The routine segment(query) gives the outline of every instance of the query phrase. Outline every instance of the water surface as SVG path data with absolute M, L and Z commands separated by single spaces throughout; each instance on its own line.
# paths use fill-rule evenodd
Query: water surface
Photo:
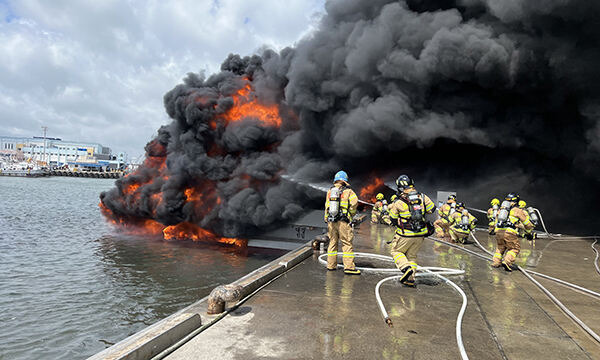
M 133 237 L 117 233 L 103 220 L 98 207 L 99 193 L 112 187 L 115 180 L 59 177 L 41 178 L 20 178 L 0 177 L 0 325 L 0 359 L 81 359 L 91 355 L 161 319 L 205 296 L 217 285 L 230 282 L 275 258 L 275 254 L 253 253 L 217 246 L 187 242 L 166 242 L 161 240 Z

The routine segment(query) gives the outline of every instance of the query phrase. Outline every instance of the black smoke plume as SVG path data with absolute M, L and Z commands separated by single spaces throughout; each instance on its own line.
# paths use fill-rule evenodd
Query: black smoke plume
M 146 148 L 150 157 L 154 146 L 164 153 L 167 177 L 162 181 L 156 167 L 146 166 L 136 174 L 118 182 L 116 188 L 101 195 L 103 204 L 120 220 L 152 218 L 168 226 L 186 220 L 228 236 L 244 234 L 299 215 L 314 195 L 280 177 L 284 174 L 305 181 L 329 181 L 334 172 L 343 167 L 356 184 L 374 174 L 390 179 L 407 172 L 424 191 L 459 190 L 459 197 L 474 207 L 487 208 L 489 199 L 516 190 L 529 204 L 540 208 L 552 230 L 579 233 L 599 231 L 595 211 L 599 197 L 600 107 L 600 46 L 600 2 L 579 0 L 507 1 L 481 0 L 370 0 L 330 0 L 318 29 L 293 47 L 244 58 L 231 54 L 222 65 L 221 72 L 206 78 L 193 73 L 165 96 L 165 107 L 173 122 L 159 130 L 157 138 Z M 258 102 L 279 108 L 281 126 L 269 126 L 254 117 L 224 124 L 218 117 L 234 105 L 234 93 L 249 83 Z M 190 206 L 183 193 L 187 187 L 207 188 L 207 196 L 221 199 L 209 201 L 206 210 Z M 137 198 L 123 197 L 123 189 L 134 178 L 144 185 Z M 151 199 L 159 191 L 163 201 L 156 207 Z

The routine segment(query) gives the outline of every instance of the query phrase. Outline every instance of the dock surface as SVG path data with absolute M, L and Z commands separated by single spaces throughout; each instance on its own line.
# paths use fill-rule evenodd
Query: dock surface
M 342 270 L 326 271 L 316 253 L 268 285 L 229 314 L 170 354 L 167 359 L 441 359 L 459 359 L 460 355 L 455 334 L 456 318 L 462 303 L 461 296 L 447 284 L 435 281 L 420 282 L 416 289 L 404 287 L 395 281 L 386 282 L 381 289 L 381 296 L 394 324 L 393 328 L 386 326 L 376 303 L 374 289 L 378 281 L 393 274 L 365 273 L 359 276 L 345 275 Z M 600 346 L 567 316 L 522 273 L 492 268 L 487 261 L 441 243 L 426 239 L 419 255 L 419 265 L 464 269 L 465 275 L 449 277 L 467 294 L 468 303 L 462 327 L 462 337 L 469 359 L 600 359 Z M 594 267 L 594 252 L 588 239 L 569 239 L 561 240 L 539 239 L 532 243 L 524 239 L 518 265 L 600 292 L 600 278 Z M 549 281 L 536 278 L 593 330 L 600 333 L 600 300 Z M 356 232 L 355 251 L 389 255 L 385 241 L 393 236 L 393 230 L 382 225 L 363 224 Z M 479 230 L 475 235 L 485 247 L 494 251 L 494 238 Z M 484 253 L 472 245 L 464 245 L 468 249 Z

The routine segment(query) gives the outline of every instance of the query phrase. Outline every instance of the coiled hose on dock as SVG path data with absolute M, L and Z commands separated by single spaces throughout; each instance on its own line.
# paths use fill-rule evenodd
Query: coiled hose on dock
M 461 307 L 457 316 L 456 325 L 456 338 L 460 354 L 462 360 L 469 360 L 468 356 L 466 352 L 462 338 L 462 322 L 468 303 L 466 295 L 460 287 L 443 275 L 461 275 L 465 273 L 464 270 L 439 267 L 426 267 L 418 266 L 416 277 L 436 277 L 442 280 L 446 284 L 450 286 L 461 295 L 462 301 Z M 377 303 L 384 320 L 388 326 L 393 327 L 393 323 L 381 299 L 380 290 L 382 284 L 389 281 L 401 278 L 402 274 L 387 277 L 379 281 L 375 287 L 375 295 Z M 358 252 L 354 252 L 355 256 L 359 257 L 363 257 L 381 260 L 388 262 L 393 266 L 394 263 L 392 257 L 378 254 Z M 355 267 L 363 272 L 384 273 L 398 273 L 401 271 L 396 268 L 383 268 L 361 267 Z M 319 262 L 326 266 L 328 262 L 324 259 L 328 254 L 321 254 L 319 257 Z M 344 267 L 338 264 L 338 268 Z

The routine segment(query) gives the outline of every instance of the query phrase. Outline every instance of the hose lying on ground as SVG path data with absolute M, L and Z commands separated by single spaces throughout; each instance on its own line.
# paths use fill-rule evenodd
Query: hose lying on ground
M 594 245 L 598 242 L 598 235 L 582 236 L 563 236 L 560 234 L 553 234 L 549 232 L 545 224 L 543 217 L 541 213 L 538 208 L 532 208 L 537 214 L 544 232 L 547 237 L 556 241 L 569 241 L 589 239 L 594 239 L 594 243 L 591 244 L 591 246 L 596 255 L 595 257 L 594 264 L 597 273 L 600 275 L 600 267 L 598 261 L 600 254 Z M 581 290 L 581 287 L 556 279 L 558 282 L 576 289 Z M 535 271 L 528 270 L 529 272 L 542 277 L 552 280 L 551 278 L 546 275 L 534 272 Z M 469 207 L 468 209 L 477 212 L 487 214 L 487 212 L 483 210 Z M 551 242 L 543 249 L 545 250 L 552 242 Z M 588 292 L 590 290 L 585 289 L 584 292 Z M 483 231 L 486 229 L 480 229 Z M 484 251 L 488 251 L 484 249 Z
M 596 341 L 600 344 L 600 336 L 597 334 L 575 315 L 561 302 L 549 291 L 542 285 L 539 282 L 532 278 L 528 271 L 519 266 L 518 269 L 530 280 L 537 286 L 568 316 Z M 487 257 L 469 250 L 429 236 L 428 239 L 453 247 L 457 248 L 476 255 L 486 260 L 491 261 L 492 257 Z M 488 250 L 484 248 L 474 235 L 470 233 L 478 247 L 487 253 L 493 256 Z M 581 288 L 597 295 L 599 294 L 587 289 Z M 545 278 L 559 280 L 548 276 L 544 275 Z
M 546 279 L 552 281 L 556 282 L 560 284 L 568 287 L 582 292 L 593 297 L 600 299 L 600 293 L 591 290 L 581 286 L 556 278 L 552 277 L 548 275 L 531 270 L 527 270 L 527 272 Z M 494 255 L 483 246 L 474 235 L 472 232 L 471 235 L 475 243 L 475 245 L 492 257 Z M 491 261 L 491 258 L 480 256 L 485 259 Z M 455 246 L 460 249 L 467 250 L 459 246 Z M 452 243 L 448 245 L 453 245 Z
M 466 272 L 463 270 L 438 267 L 426 267 L 418 266 L 416 277 L 422 277 L 433 276 L 439 278 L 446 284 L 450 286 L 462 296 L 462 305 L 457 317 L 456 326 L 456 338 L 462 360 L 468 360 L 468 356 L 464 347 L 462 339 L 462 321 L 467 305 L 467 299 L 466 295 L 462 289 L 443 275 L 461 275 Z M 375 296 L 381 313 L 386 323 L 393 328 L 393 323 L 382 301 L 380 293 L 380 287 L 385 282 L 401 278 L 402 274 L 387 277 L 379 281 L 375 288 Z M 372 258 L 388 262 L 393 266 L 394 263 L 392 258 L 388 256 L 370 253 L 355 252 L 355 257 L 361 257 Z M 384 273 L 398 273 L 401 271 L 396 268 L 383 268 L 361 267 L 355 267 L 363 272 Z M 319 262 L 324 265 L 327 265 L 325 258 L 328 254 L 323 254 L 319 256 Z M 338 263 L 337 267 L 341 268 L 344 266 Z
M 596 254 L 594 261 L 594 264 L 597 272 L 600 276 L 600 267 L 598 263 L 599 257 L 600 257 L 600 253 L 595 247 L 595 245 L 598 241 L 597 237 L 594 242 L 591 246 L 592 248 Z

